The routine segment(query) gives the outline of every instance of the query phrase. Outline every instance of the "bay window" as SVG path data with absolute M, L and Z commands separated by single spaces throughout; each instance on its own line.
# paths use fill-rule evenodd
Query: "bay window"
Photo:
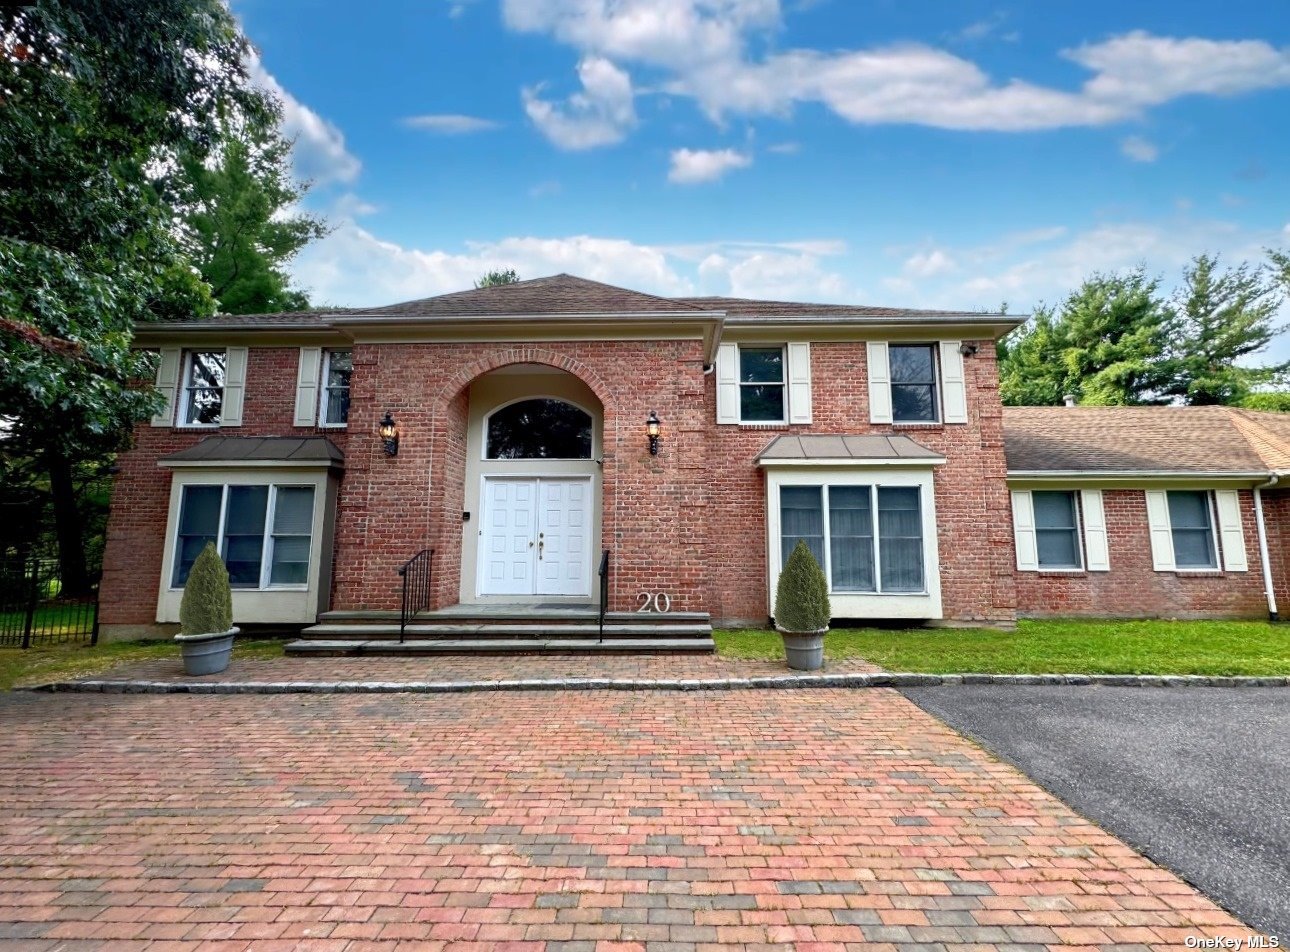
M 183 587 L 196 557 L 208 542 L 214 542 L 229 572 L 231 586 L 238 589 L 263 589 L 282 586 L 293 587 L 307 585 L 313 521 L 314 487 L 272 484 L 195 484 L 182 486 L 171 586 Z

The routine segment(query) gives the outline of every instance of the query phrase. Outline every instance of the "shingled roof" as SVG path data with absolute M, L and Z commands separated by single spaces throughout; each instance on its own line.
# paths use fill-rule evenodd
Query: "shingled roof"
M 1140 475 L 1179 474 L 1253 475 L 1290 471 L 1290 420 L 1287 415 L 1224 407 L 1004 407 L 1003 422 L 1007 465 L 1010 473 L 1087 473 L 1091 475 L 1126 474 Z

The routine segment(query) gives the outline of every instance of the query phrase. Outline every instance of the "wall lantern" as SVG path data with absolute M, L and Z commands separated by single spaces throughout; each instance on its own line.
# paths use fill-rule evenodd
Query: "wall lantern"
M 974 343 L 964 343 L 959 346 L 959 351 L 962 356 L 967 357 L 976 355 L 978 351 L 978 345 Z
M 379 424 L 379 432 L 384 444 L 384 452 L 391 457 L 398 455 L 399 433 L 398 426 L 388 410 Z
M 657 455 L 658 451 L 661 428 L 661 423 L 655 411 L 651 410 L 646 422 L 648 439 L 649 439 L 649 451 L 651 455 Z

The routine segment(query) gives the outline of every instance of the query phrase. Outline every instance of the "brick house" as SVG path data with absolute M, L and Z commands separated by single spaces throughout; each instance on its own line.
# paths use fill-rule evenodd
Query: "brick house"
M 624 614 L 644 605 L 728 625 L 764 625 L 773 613 L 773 587 L 786 553 L 799 538 L 812 548 L 830 579 L 835 617 L 960 625 L 1009 624 L 1020 614 L 1257 615 L 1266 610 L 1263 567 L 1282 586 L 1282 533 L 1290 530 L 1290 510 L 1279 493 L 1267 492 L 1268 557 L 1260 554 L 1259 490 L 1290 457 L 1290 444 L 1276 415 L 1220 410 L 1003 409 L 999 399 L 994 342 L 1020 321 L 1003 315 L 709 298 L 663 298 L 561 275 L 372 309 L 214 318 L 140 327 L 137 344 L 160 352 L 158 384 L 168 403 L 120 458 L 108 531 L 101 608 L 103 631 L 118 638 L 173 630 L 187 569 L 206 541 L 216 540 L 232 575 L 237 623 L 308 626 L 324 614 L 395 611 L 404 595 L 400 567 L 430 549 L 429 608 L 512 605 L 594 610 L 600 602 L 599 570 L 608 552 L 607 609 Z

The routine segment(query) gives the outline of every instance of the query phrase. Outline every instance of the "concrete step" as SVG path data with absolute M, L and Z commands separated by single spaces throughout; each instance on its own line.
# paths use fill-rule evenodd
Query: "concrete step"
M 551 625 L 544 623 L 478 625 L 474 624 L 422 624 L 409 624 L 405 637 L 423 639 L 495 639 L 598 638 L 601 632 L 596 624 Z M 397 639 L 400 633 L 398 623 L 372 624 L 347 623 L 343 624 L 319 624 L 303 630 L 300 634 L 303 640 L 360 639 Z M 712 626 L 705 624 L 640 625 L 606 624 L 603 635 L 607 639 L 712 637 Z
M 401 643 L 384 639 L 302 639 L 288 643 L 285 648 L 286 654 L 296 656 L 378 656 L 540 654 L 644 654 L 711 653 L 716 650 L 714 641 L 710 638 L 627 638 L 597 641 L 593 638 L 453 639 L 410 639 Z
M 595 609 L 580 606 L 552 609 L 540 609 L 523 605 L 512 607 L 501 606 L 482 609 L 478 606 L 456 606 L 417 614 L 416 621 L 422 624 L 445 623 L 479 625 L 534 623 L 556 626 L 595 623 L 599 618 Z M 673 612 L 665 613 L 607 612 L 605 623 L 643 625 L 710 624 L 710 614 L 703 612 Z M 401 616 L 397 610 L 336 610 L 319 614 L 318 624 L 336 625 L 345 624 L 367 624 L 397 622 Z

